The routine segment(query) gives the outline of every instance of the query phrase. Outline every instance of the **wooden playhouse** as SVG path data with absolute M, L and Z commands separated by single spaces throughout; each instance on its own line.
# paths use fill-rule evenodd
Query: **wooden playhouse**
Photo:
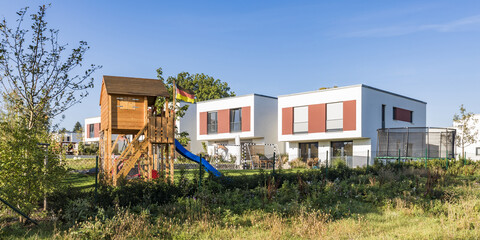
M 118 179 L 126 177 L 133 168 L 137 168 L 140 176 L 145 179 L 150 179 L 158 173 L 173 181 L 174 136 L 175 120 L 174 111 L 168 107 L 169 93 L 161 80 L 110 76 L 103 76 L 100 100 L 101 112 L 100 145 L 100 167 L 106 179 L 116 185 Z M 120 139 L 130 139 L 121 154 L 116 156 L 112 152 Z M 156 98 L 165 98 L 165 105 L 159 108 L 155 107 Z

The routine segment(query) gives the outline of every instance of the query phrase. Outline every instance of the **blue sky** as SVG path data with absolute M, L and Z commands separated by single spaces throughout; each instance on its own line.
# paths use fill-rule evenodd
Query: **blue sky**
M 207 74 L 228 82 L 237 95 L 257 93 L 275 96 L 333 86 L 342 86 L 362 83 L 422 100 L 427 102 L 427 125 L 432 126 L 450 126 L 453 114 L 457 112 L 460 104 L 465 104 L 466 109 L 480 114 L 480 1 L 474 1 L 47 1 L 12 1 L 0 0 L 0 16 L 13 23 L 16 11 L 25 6 L 30 6 L 33 12 L 39 4 L 53 3 L 46 16 L 51 28 L 60 29 L 60 41 L 73 45 L 80 40 L 86 40 L 92 49 L 86 54 L 85 63 L 104 65 L 95 75 L 95 87 L 84 101 L 66 112 L 66 118 L 60 125 L 71 130 L 77 120 L 83 124 L 83 118 L 99 115 L 99 97 L 102 75 L 110 75 L 155 78 L 157 68 L 162 67 L 166 76 L 175 75 L 182 71 Z

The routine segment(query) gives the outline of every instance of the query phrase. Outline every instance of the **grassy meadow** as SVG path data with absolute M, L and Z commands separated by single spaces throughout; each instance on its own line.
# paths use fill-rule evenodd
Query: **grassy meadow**
M 41 222 L 39 226 L 20 223 L 9 210 L 3 209 L 0 214 L 0 239 L 213 239 L 257 239 L 261 238 L 278 239 L 475 239 L 480 237 L 480 164 L 469 162 L 466 166 L 460 161 L 451 161 L 447 171 L 444 160 L 432 160 L 426 170 L 422 163 L 394 163 L 386 165 L 376 165 L 365 168 L 350 169 L 340 163 L 330 169 L 308 169 L 280 170 L 274 174 L 269 171 L 225 171 L 227 177 L 219 179 L 206 175 L 201 184 L 187 171 L 178 171 L 174 185 L 160 181 L 149 182 L 139 181 L 129 181 L 115 188 L 101 184 L 96 201 L 92 191 L 87 191 L 81 186 L 88 186 L 92 183 L 79 176 L 72 176 L 72 184 L 64 190 L 53 194 L 49 199 L 50 212 L 37 212 L 32 215 Z

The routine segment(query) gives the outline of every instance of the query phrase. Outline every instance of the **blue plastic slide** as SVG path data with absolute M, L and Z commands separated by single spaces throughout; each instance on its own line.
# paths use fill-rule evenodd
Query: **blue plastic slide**
M 200 162 L 204 167 L 206 171 L 213 174 L 214 176 L 219 177 L 222 175 L 219 171 L 212 166 L 208 161 L 203 158 L 201 158 L 187 150 L 175 139 L 175 143 L 176 151 L 186 158 L 190 160 L 198 163 Z

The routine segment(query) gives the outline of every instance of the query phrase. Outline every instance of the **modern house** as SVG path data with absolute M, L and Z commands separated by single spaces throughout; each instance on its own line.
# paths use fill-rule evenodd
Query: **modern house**
M 474 126 L 471 132 L 478 132 L 478 134 L 476 138 L 476 142 L 472 144 L 466 144 L 462 154 L 462 146 L 457 144 L 456 147 L 456 153 L 457 153 L 459 157 L 463 157 L 464 153 L 466 158 L 474 160 L 480 160 L 480 114 L 474 114 L 473 119 L 477 121 L 474 125 Z M 457 124 L 453 121 L 453 126 L 457 131 L 457 138 L 461 138 L 462 136 L 462 126 Z
M 277 98 L 258 94 L 248 94 L 250 95 L 239 96 L 198 102 L 196 108 L 197 116 L 197 132 L 196 141 L 205 142 L 207 146 L 209 154 L 216 154 L 219 147 L 223 149 L 224 158 L 228 160 L 234 155 L 238 165 L 240 160 L 241 144 L 277 144 L 277 125 L 278 121 L 277 116 Z M 283 148 L 276 150 L 282 152 Z M 263 154 L 269 154 L 264 152 Z
M 65 149 L 66 153 L 66 154 L 70 155 L 77 154 L 78 152 L 78 143 L 82 141 L 82 133 L 80 132 L 64 131 L 66 132 L 58 132 L 53 135 L 55 140 L 59 143 L 61 147 Z
M 290 160 L 300 158 L 304 161 L 311 159 L 315 161 L 319 160 L 323 162 L 337 158 L 342 158 L 352 167 L 365 165 L 367 160 L 376 156 L 377 136 L 377 128 L 426 127 L 426 102 L 361 84 L 349 86 L 332 88 L 308 92 L 278 96 L 278 141 L 285 143 L 285 148 Z
M 187 105 L 189 106 L 181 118 L 177 119 L 176 124 L 177 129 L 178 133 L 187 132 L 189 136 L 187 136 L 190 140 L 189 144 L 185 148 L 194 153 L 199 153 L 203 151 L 201 142 L 197 141 L 197 106 L 198 105 L 184 102 L 177 102 L 178 107 L 183 107 Z
M 94 142 L 98 143 L 99 139 L 101 117 L 99 116 L 100 117 L 96 117 L 86 118 L 84 121 L 84 137 L 83 141 L 87 144 L 93 143 Z

